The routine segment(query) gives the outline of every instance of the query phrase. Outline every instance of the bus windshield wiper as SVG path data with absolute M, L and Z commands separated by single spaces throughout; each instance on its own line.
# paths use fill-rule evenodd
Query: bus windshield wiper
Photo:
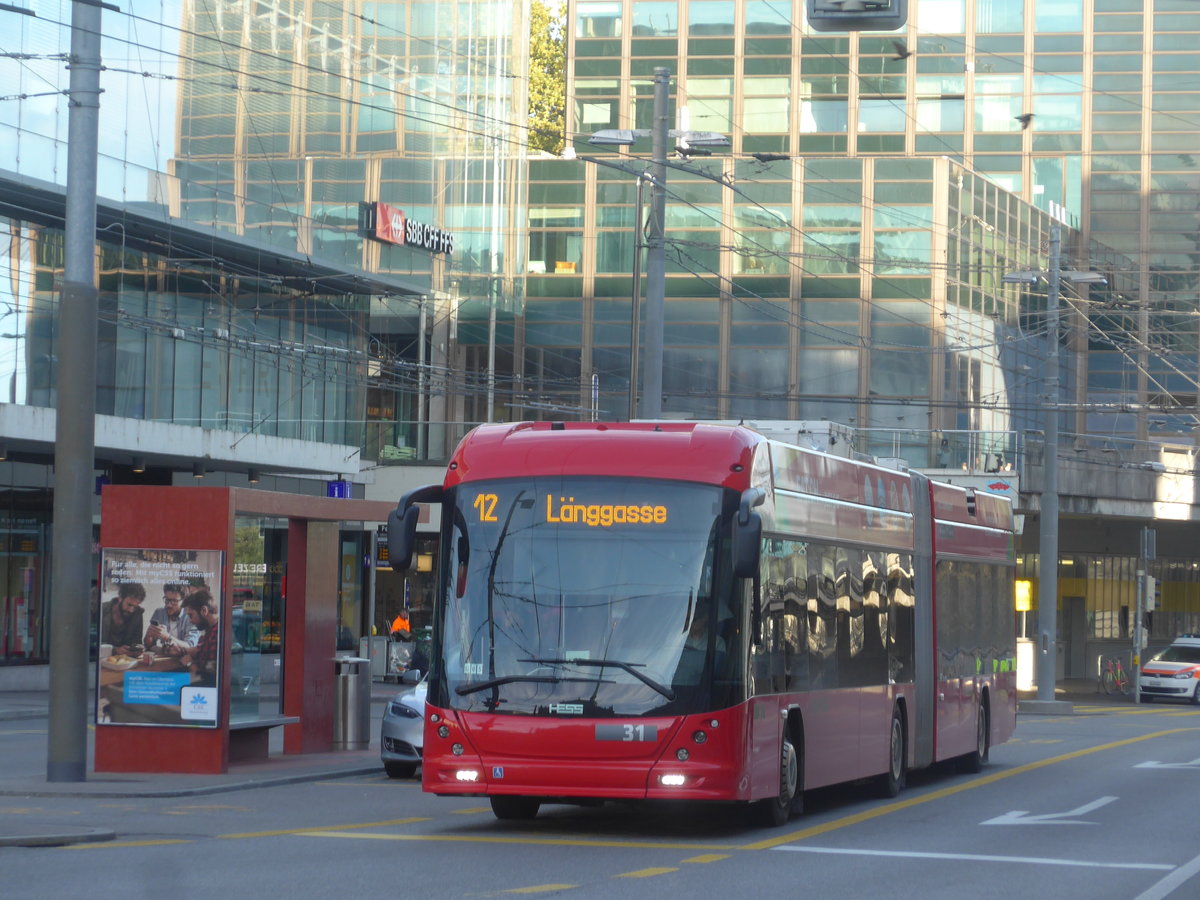
M 674 701 L 676 697 L 674 691 L 642 673 L 637 670 L 636 666 L 641 664 L 635 664 L 623 661 L 606 659 L 594 659 L 582 657 L 560 658 L 543 658 L 523 659 L 518 661 L 547 665 L 569 665 L 618 668 L 628 673 L 670 701 Z
M 455 688 L 455 692 L 461 696 L 511 683 L 529 683 L 556 684 L 568 682 L 580 682 L 589 681 L 589 679 L 577 678 L 567 678 L 551 675 L 511 675 L 509 676 L 502 676 L 482 681 L 466 683 Z

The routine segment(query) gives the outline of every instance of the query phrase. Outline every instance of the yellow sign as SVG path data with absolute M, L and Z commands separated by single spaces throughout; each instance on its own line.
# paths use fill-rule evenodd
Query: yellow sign
M 1027 612 L 1031 610 L 1032 588 L 1032 583 L 1028 580 L 1016 580 L 1014 584 L 1015 592 L 1015 611 L 1023 612 Z

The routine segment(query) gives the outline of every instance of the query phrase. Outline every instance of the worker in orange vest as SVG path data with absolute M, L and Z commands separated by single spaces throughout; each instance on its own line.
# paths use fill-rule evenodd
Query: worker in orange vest
M 407 640 L 411 638 L 411 629 L 410 620 L 405 609 L 401 609 L 397 615 L 393 620 L 390 627 L 390 632 L 393 638 Z

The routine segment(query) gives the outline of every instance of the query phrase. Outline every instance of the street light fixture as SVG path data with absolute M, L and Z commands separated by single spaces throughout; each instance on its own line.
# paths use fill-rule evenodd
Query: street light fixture
M 1038 702 L 1054 702 L 1057 666 L 1058 541 L 1059 533 L 1058 450 L 1059 388 L 1059 343 L 1058 339 L 1060 282 L 1063 277 L 1074 283 L 1107 284 L 1105 277 L 1097 272 L 1060 269 L 1061 227 L 1054 224 L 1050 230 L 1048 271 L 1026 270 L 1002 275 L 1002 283 L 1031 284 L 1045 278 L 1048 284 L 1046 317 L 1047 347 L 1045 356 L 1047 401 L 1044 407 L 1043 483 L 1041 500 L 1039 553 L 1040 557 L 1039 590 L 1037 696 Z

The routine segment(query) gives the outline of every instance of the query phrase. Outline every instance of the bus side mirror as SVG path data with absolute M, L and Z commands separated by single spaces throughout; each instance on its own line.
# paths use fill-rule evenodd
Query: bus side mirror
M 743 492 L 737 515 L 733 525 L 732 543 L 733 573 L 735 577 L 746 578 L 755 576 L 758 572 L 761 547 L 762 523 L 761 517 L 752 508 L 765 502 L 765 494 L 762 489 L 752 488 Z
M 410 568 L 415 544 L 416 528 L 420 515 L 419 502 L 437 502 L 441 500 L 444 491 L 440 483 L 422 487 L 409 492 L 402 497 L 395 510 L 391 511 L 388 518 L 388 558 L 394 571 L 405 571 Z

